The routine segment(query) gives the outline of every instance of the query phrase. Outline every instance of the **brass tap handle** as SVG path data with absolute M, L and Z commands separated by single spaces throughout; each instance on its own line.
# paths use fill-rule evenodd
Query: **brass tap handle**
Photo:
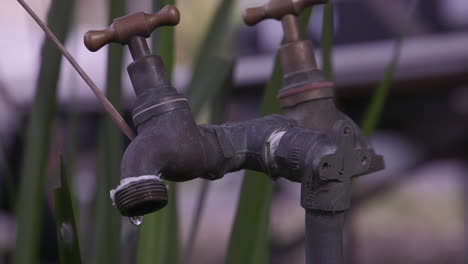
M 272 19 L 281 20 L 284 15 L 291 14 L 297 16 L 307 7 L 317 4 L 325 3 L 329 0 L 271 0 L 270 2 L 264 5 L 259 7 L 251 8 L 246 9 L 243 15 L 244 22 L 248 25 L 252 26 L 256 24 L 265 19 L 274 18 Z
M 148 14 L 141 12 L 114 19 L 112 24 L 106 30 L 92 30 L 87 32 L 84 37 L 85 46 L 91 51 L 97 51 L 105 45 L 114 42 L 123 44 L 127 44 L 132 36 L 140 36 L 146 38 L 150 36 L 155 29 L 161 26 L 174 26 L 178 24 L 180 20 L 180 14 L 178 9 L 172 5 L 166 6 L 158 12 L 153 14 Z

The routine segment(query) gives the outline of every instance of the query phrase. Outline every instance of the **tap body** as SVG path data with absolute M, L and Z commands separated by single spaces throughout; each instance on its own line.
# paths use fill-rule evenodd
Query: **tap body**
M 289 162 L 290 157 L 286 156 L 281 160 L 277 158 L 276 148 L 284 149 L 289 142 L 281 142 L 281 138 L 286 135 L 302 141 L 300 150 L 310 162 L 319 157 L 333 153 L 336 149 L 332 141 L 325 134 L 298 127 L 295 120 L 282 115 L 272 115 L 247 121 L 217 125 L 197 125 L 190 110 L 187 99 L 171 85 L 160 57 L 155 55 L 146 55 L 138 58 L 127 67 L 137 98 L 133 113 L 133 117 L 138 133 L 137 137 L 130 143 L 123 156 L 121 164 L 121 176 L 123 184 L 113 195 L 114 203 L 123 215 L 132 217 L 145 214 L 161 208 L 167 203 L 167 191 L 159 184 L 155 184 L 156 178 L 147 178 L 148 175 L 161 175 L 165 179 L 178 182 L 200 178 L 215 180 L 223 177 L 226 173 L 243 169 L 249 169 L 264 172 L 274 178 L 284 177 L 297 182 L 301 182 L 301 173 L 297 171 L 299 167 L 280 166 Z M 127 179 L 133 179 L 130 183 Z M 306 165 L 300 164 L 301 168 Z M 142 193 L 143 188 L 146 193 Z
M 351 178 L 384 168 L 383 157 L 376 154 L 355 123 L 337 108 L 334 101 L 334 83 L 325 79 L 316 65 L 312 44 L 309 40 L 301 40 L 296 17 L 303 8 L 325 0 L 272 0 L 269 4 L 256 8 L 248 9 L 244 17 L 246 24 L 253 25 L 266 18 L 281 19 L 285 33 L 285 42 L 279 50 L 283 73 L 283 87 L 277 95 L 285 115 L 272 115 L 242 122 L 213 125 L 197 125 L 191 112 L 187 98 L 178 92 L 170 83 L 168 75 L 161 58 L 150 53 L 145 40 L 157 26 L 178 24 L 180 12 L 173 6 L 167 6 L 155 15 L 140 13 L 116 19 L 108 29 L 88 32 L 85 36 L 85 45 L 93 52 L 109 42 L 117 42 L 128 45 L 134 60 L 127 69 L 137 97 L 132 115 L 138 134 L 125 151 L 121 164 L 121 184 L 110 193 L 114 204 L 122 215 L 132 217 L 144 215 L 162 209 L 168 202 L 167 187 L 160 178 L 179 182 L 200 178 L 215 180 L 232 171 L 248 169 L 264 172 L 274 179 L 282 177 L 301 184 L 301 203 L 306 213 L 306 263 L 339 264 L 343 262 L 342 249 L 342 236 L 344 213 L 350 206 Z
M 316 64 L 311 41 L 298 39 L 297 34 L 290 34 L 298 31 L 296 17 L 288 14 L 281 18 L 286 41 L 279 50 L 283 71 L 283 88 L 279 91 L 277 96 L 287 118 L 293 119 L 300 127 L 328 135 L 337 148 L 332 156 L 324 157 L 322 165 L 319 165 L 319 173 L 314 172 L 310 167 L 302 169 L 301 202 L 306 214 L 306 263 L 335 264 L 343 263 L 343 228 L 345 211 L 350 208 L 351 192 L 351 178 L 383 169 L 384 165 L 383 157 L 376 154 L 370 144 L 363 135 L 356 123 L 336 107 L 334 99 L 334 84 L 326 79 L 318 68 Z

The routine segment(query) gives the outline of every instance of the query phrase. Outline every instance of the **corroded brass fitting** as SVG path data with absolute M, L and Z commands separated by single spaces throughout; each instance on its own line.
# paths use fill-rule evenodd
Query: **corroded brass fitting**
M 283 87 L 278 92 L 277 97 L 287 117 L 295 121 L 301 129 L 294 128 L 285 133 L 276 152 L 276 160 L 279 174 L 288 174 L 293 180 L 301 182 L 301 204 L 306 212 L 306 263 L 337 264 L 343 263 L 342 244 L 344 213 L 350 207 L 352 178 L 383 169 L 384 165 L 383 157 L 376 154 L 356 124 L 347 116 L 338 110 L 333 100 L 334 94 L 334 83 L 325 79 L 322 73 L 317 67 L 311 42 L 300 38 L 297 16 L 305 7 L 326 1 L 284 0 L 271 0 L 271 2 L 259 8 L 247 9 L 243 19 L 247 25 L 254 25 L 263 19 L 270 18 L 281 20 L 284 31 L 284 41 L 279 51 L 283 72 Z M 316 140 L 323 134 L 331 141 L 325 144 L 326 140 Z M 310 141 L 315 133 L 316 139 Z M 311 149 L 313 154 L 308 154 Z M 318 154 L 318 158 L 313 156 Z
M 281 21 L 284 33 L 284 40 L 283 44 L 279 50 L 283 73 L 283 87 L 279 92 L 277 96 L 282 107 L 288 107 L 308 100 L 333 97 L 333 83 L 325 79 L 322 73 L 317 67 L 313 50 L 312 43 L 310 40 L 302 40 L 300 34 L 297 17 L 305 8 L 317 4 L 327 3 L 327 0 L 273 0 L 263 6 L 254 8 L 247 9 L 244 14 L 244 22 L 248 25 L 254 25 L 265 19 L 273 18 Z
M 128 45 L 134 59 L 127 69 L 137 97 L 133 115 L 134 123 L 137 127 L 138 135 L 127 148 L 121 161 L 121 184 L 111 191 L 111 198 L 122 215 L 131 217 L 135 217 L 153 212 L 162 208 L 168 203 L 167 189 L 161 178 L 172 181 L 186 181 L 198 178 L 213 180 L 219 179 L 229 172 L 244 169 L 250 169 L 264 172 L 274 178 L 281 176 L 296 181 L 301 181 L 301 171 L 282 171 L 280 176 L 278 172 L 284 168 L 276 166 L 277 162 L 276 148 L 285 149 L 281 142 L 281 137 L 295 126 L 294 120 L 278 115 L 274 115 L 242 122 L 219 125 L 197 125 L 190 110 L 187 99 L 173 88 L 169 80 L 167 72 L 160 57 L 155 55 L 151 55 L 144 39 L 156 27 L 162 25 L 175 25 L 179 20 L 177 8 L 170 6 L 153 15 L 140 13 L 116 19 L 110 28 L 102 31 L 89 31 L 85 37 L 85 44 L 91 50 L 96 50 L 108 43 L 115 42 Z M 305 153 L 309 160 L 315 160 L 318 165 L 322 156 L 334 154 L 328 150 L 336 149 L 326 136 L 318 132 L 304 135 L 307 142 L 319 143 L 317 148 L 310 146 Z M 300 168 L 302 172 L 308 165 Z M 299 128 L 293 131 L 303 130 Z
M 85 46 L 91 51 L 97 51 L 105 45 L 111 43 L 127 44 L 134 60 L 127 68 L 137 96 L 137 102 L 133 114 L 134 123 L 137 127 L 139 134 L 143 131 L 145 122 L 155 116 L 177 109 L 183 110 L 172 120 L 176 122 L 180 120 L 182 116 L 191 116 L 187 100 L 179 94 L 170 84 L 167 72 L 160 57 L 151 55 L 145 39 L 151 35 L 152 31 L 161 26 L 173 26 L 178 24 L 180 20 L 180 14 L 176 6 L 167 6 L 155 14 L 146 14 L 141 12 L 115 19 L 109 28 L 102 30 L 95 30 L 87 32 L 84 37 Z M 119 210 L 122 215 L 132 217 L 143 215 L 163 208 L 168 202 L 168 191 L 166 185 L 158 176 L 158 171 L 149 171 L 144 174 L 126 175 L 116 189 L 110 192 L 114 204 Z M 140 135 L 130 145 L 144 141 Z
M 180 20 L 180 14 L 177 8 L 170 5 L 165 7 L 158 12 L 153 14 L 148 14 L 141 12 L 114 19 L 113 23 L 106 29 L 102 30 L 92 30 L 87 32 L 84 37 L 84 42 L 86 47 L 93 52 L 98 50 L 107 44 L 112 43 L 128 44 L 130 40 L 136 36 L 140 36 L 147 39 L 156 28 L 163 26 L 174 26 L 178 24 Z
M 311 42 L 307 40 L 300 40 L 297 16 L 306 7 L 327 1 L 283 0 L 274 0 L 261 7 L 247 9 L 243 16 L 246 24 L 251 25 L 255 24 L 266 18 L 274 18 L 282 21 L 285 37 L 285 41 L 279 50 L 283 71 L 283 88 L 278 91 L 278 97 L 287 117 L 294 120 L 300 126 L 309 130 L 321 132 L 333 140 L 336 147 L 330 159 L 323 157 L 322 161 L 325 162 L 319 173 L 311 171 L 301 178 L 303 184 L 302 193 L 302 204 L 306 209 L 320 211 L 343 211 L 349 208 L 350 196 L 350 181 L 353 177 L 379 170 L 383 168 L 383 159 L 373 151 L 372 147 L 363 136 L 358 126 L 348 117 L 337 109 L 333 101 L 333 83 L 326 80 L 316 64 Z M 296 146 L 278 151 L 287 157 L 280 159 L 283 165 L 296 166 L 300 163 L 305 164 L 305 154 L 297 154 L 304 152 L 303 146 L 305 142 L 300 137 L 296 137 L 287 145 Z M 284 140 L 290 139 L 289 132 L 284 135 Z M 290 157 L 283 153 L 290 152 Z M 327 193 L 321 190 L 326 187 Z M 297 155 L 301 158 L 293 158 Z M 315 175 L 321 175 L 318 179 Z

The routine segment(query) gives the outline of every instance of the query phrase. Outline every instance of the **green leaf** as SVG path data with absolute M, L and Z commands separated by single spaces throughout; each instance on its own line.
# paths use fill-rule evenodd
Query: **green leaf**
M 109 195 L 109 190 L 116 187 L 119 183 L 120 179 L 120 163 L 122 155 L 123 143 L 123 137 L 120 131 L 108 116 L 103 113 L 101 119 L 99 134 L 99 140 L 97 162 L 97 183 L 95 211 L 96 218 L 95 222 L 94 239 L 94 264 L 109 263 L 118 264 L 120 261 L 120 231 L 121 217 L 117 210 L 113 207 Z M 123 48 L 121 45 L 109 44 L 107 67 L 107 84 L 106 95 L 109 100 L 119 112 L 122 108 L 122 83 L 121 85 L 123 62 Z M 109 25 L 114 18 L 125 16 L 125 0 L 114 0 L 109 2 Z
M 231 18 L 234 1 L 230 0 L 224 0 L 218 6 L 209 28 L 200 47 L 194 68 L 192 79 L 186 93 L 191 105 L 191 109 L 194 116 L 200 116 L 202 109 L 206 109 L 207 104 L 211 104 L 211 109 L 210 123 L 219 123 L 223 120 L 227 101 L 232 89 L 232 77 L 234 65 L 234 61 L 232 57 L 232 50 L 231 39 L 233 32 L 233 26 L 231 22 Z M 197 236 L 200 221 L 204 208 L 209 187 L 209 181 L 203 181 L 201 187 L 197 200 L 194 218 L 193 218 L 186 249 L 184 254 L 184 258 L 187 262 L 191 257 L 194 245 Z
M 78 111 L 77 106 L 76 96 L 72 95 L 70 99 L 70 106 L 68 107 L 67 124 L 66 129 L 67 133 L 65 153 L 64 157 L 66 161 L 68 169 L 68 173 L 70 184 L 74 183 L 72 179 L 73 179 L 75 172 L 75 166 L 77 157 L 77 153 L 79 141 L 79 137 L 78 133 L 79 131 L 79 127 L 80 115 Z M 71 190 L 74 188 L 70 188 Z
M 226 262 L 228 264 L 256 264 L 269 263 L 268 257 L 269 233 L 269 213 L 271 204 L 273 189 L 273 183 L 267 176 L 262 173 L 251 171 L 247 171 L 241 189 L 241 194 L 229 244 Z M 282 82 L 282 75 L 281 64 L 277 56 L 271 78 L 265 89 L 260 112 L 260 116 L 282 112 L 276 96 L 277 91 L 281 88 Z M 309 8 L 301 14 L 300 22 L 301 32 L 305 31 L 310 17 L 311 9 Z
M 178 221 L 176 201 L 177 194 L 177 190 L 174 183 L 169 183 L 169 202 L 168 206 L 161 210 L 145 216 L 143 223 L 140 230 L 140 235 L 138 244 L 137 263 L 142 264 L 149 263 L 153 264 L 166 263 L 180 263 L 179 249 L 178 244 L 178 227 L 177 222 L 171 223 L 171 221 Z
M 169 203 L 167 207 L 157 212 L 145 216 L 143 223 L 141 226 L 140 231 L 137 254 L 137 264 L 180 263 L 179 248 L 179 235 L 177 205 L 177 187 L 176 183 L 169 182 Z M 157 54 L 161 56 L 165 64 L 167 70 L 170 74 L 173 73 L 175 53 L 174 49 L 175 41 L 175 27 L 163 27 L 153 34 L 153 49 Z M 167 0 L 161 1 L 153 0 L 153 10 L 157 11 L 166 5 L 175 5 L 175 0 Z
M 381 117 L 385 104 L 387 98 L 389 93 L 393 78 L 400 55 L 401 46 L 401 42 L 397 42 L 391 61 L 387 67 L 383 78 L 377 88 L 371 100 L 365 115 L 362 127 L 362 130 L 365 136 L 369 136 L 372 135 L 376 128 Z
M 0 168 L 4 173 L 3 177 L 3 181 L 5 188 L 6 192 L 7 204 L 12 212 L 15 212 L 16 204 L 16 200 L 17 194 L 14 182 L 13 174 L 12 173 L 6 157 L 6 152 L 2 143 L 0 141 Z
M 194 67 L 192 79 L 187 89 L 186 94 L 189 99 L 192 111 L 195 117 L 199 114 L 205 104 L 210 102 L 209 98 L 212 98 L 217 91 L 222 88 L 230 73 L 230 68 L 232 65 L 228 62 L 232 61 L 232 44 L 233 26 L 231 22 L 231 18 L 234 2 L 233 0 L 223 0 L 218 7 L 213 18 L 207 33 L 200 47 Z
M 168 72 L 171 77 L 174 68 L 175 62 L 175 27 L 171 26 L 166 26 L 158 29 L 152 35 L 152 44 L 154 53 L 162 57 L 163 61 Z M 176 5 L 176 0 L 153 0 L 153 11 L 156 12 L 163 8 L 164 6 L 169 5 Z
M 56 109 L 57 86 L 62 58 L 60 53 L 52 42 L 46 38 L 41 50 L 41 60 L 39 76 L 36 86 L 34 101 L 30 113 L 28 124 L 21 176 L 19 199 L 17 206 L 17 232 L 16 249 L 13 255 L 13 264 L 31 264 L 38 263 L 39 243 L 44 197 L 44 177 L 51 139 L 51 130 Z M 74 0 L 53 0 L 48 13 L 47 24 L 63 44 L 65 40 L 73 18 Z
M 57 235 L 58 239 L 60 263 L 63 264 L 77 264 L 82 263 L 78 239 L 78 235 L 79 233 L 76 224 L 74 215 L 72 197 L 68 181 L 69 175 L 61 159 L 60 169 L 61 187 L 54 189 L 54 195 L 56 218 Z
M 217 92 L 211 99 L 210 124 L 221 124 L 225 120 L 226 110 L 233 88 L 234 88 L 233 77 L 234 64 L 233 61 L 228 61 L 224 62 L 231 65 L 230 69 L 231 69 L 227 79 Z M 202 180 L 201 184 L 200 191 L 196 200 L 195 211 L 194 216 L 192 220 L 186 247 L 184 255 L 184 259 L 187 263 L 191 259 L 193 250 L 196 240 L 198 233 L 199 227 L 205 206 L 208 193 L 210 187 L 211 181 L 207 180 Z
M 410 25 L 411 17 L 414 11 L 419 4 L 420 0 L 413 0 L 410 4 L 408 11 L 406 23 L 405 28 L 401 34 L 397 39 L 393 50 L 393 54 L 390 62 L 387 67 L 382 80 L 378 86 L 371 100 L 363 120 L 362 129 L 364 135 L 368 136 L 372 135 L 376 128 L 381 117 L 389 92 L 396 69 L 400 57 L 403 41 Z

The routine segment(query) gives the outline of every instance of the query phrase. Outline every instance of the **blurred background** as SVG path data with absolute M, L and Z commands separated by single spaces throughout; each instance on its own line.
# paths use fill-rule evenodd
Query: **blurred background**
M 423 0 L 411 16 L 385 107 L 377 129 L 371 139 L 376 151 L 385 156 L 386 170 L 359 178 L 354 182 L 352 209 L 348 212 L 345 238 L 347 263 L 468 263 L 468 118 L 468 0 Z M 27 123 L 35 93 L 41 59 L 40 55 L 44 34 L 16 1 L 2 1 L 0 12 L 0 263 L 8 263 L 15 247 L 16 223 L 8 190 L 18 190 L 20 170 L 28 164 L 22 164 Z M 361 125 L 369 103 L 392 58 L 396 39 L 404 29 L 409 0 L 334 0 L 334 30 L 333 65 L 338 107 Z M 95 97 L 67 61 L 62 62 L 57 90 L 57 111 L 54 116 L 45 176 L 45 194 L 40 255 L 42 263 L 58 263 L 52 190 L 59 185 L 59 155 L 65 155 L 72 135 L 77 138 L 72 192 L 79 215 L 77 223 L 84 238 L 93 222 L 93 204 L 96 198 L 99 136 L 98 125 L 102 109 Z M 235 4 L 231 23 L 235 24 L 232 42 L 235 52 L 232 93 L 226 107 L 226 122 L 247 120 L 258 116 L 264 86 L 270 77 L 276 53 L 282 38 L 281 24 L 277 21 L 264 21 L 254 28 L 242 24 L 241 14 L 245 8 L 262 4 L 267 1 L 239 0 Z M 226 175 L 223 179 L 211 183 L 193 252 L 191 263 L 222 263 L 226 252 L 239 197 L 243 172 Z M 275 183 L 270 219 L 270 263 L 304 263 L 304 212 L 300 205 L 300 186 L 282 179 Z M 181 21 L 175 31 L 175 64 L 173 74 L 174 87 L 184 92 L 192 77 L 194 61 L 215 10 L 221 1 L 211 0 L 179 0 L 177 6 L 181 12 Z M 101 29 L 108 25 L 108 1 L 82 0 L 76 2 L 66 46 L 99 87 L 106 87 L 107 48 L 91 54 L 82 43 L 83 34 L 90 29 Z M 202 180 L 195 180 L 178 186 L 178 205 L 181 247 L 186 246 Z M 314 42 L 319 65 L 321 60 L 320 40 L 322 32 L 323 6 L 313 8 L 307 35 Z M 122 68 L 122 111 L 130 123 L 134 94 L 126 71 Z M 132 226 L 123 218 L 122 242 L 125 250 L 132 251 L 135 247 L 137 227 Z M 128 1 L 125 13 L 151 10 L 151 1 Z M 51 1 L 35 0 L 29 4 L 42 18 L 46 18 Z M 82 242 L 83 259 L 94 250 Z M 200 123 L 208 121 L 209 109 L 199 116 Z M 129 54 L 124 48 L 124 66 L 131 62 Z M 74 130 L 70 131 L 70 119 L 76 115 Z

